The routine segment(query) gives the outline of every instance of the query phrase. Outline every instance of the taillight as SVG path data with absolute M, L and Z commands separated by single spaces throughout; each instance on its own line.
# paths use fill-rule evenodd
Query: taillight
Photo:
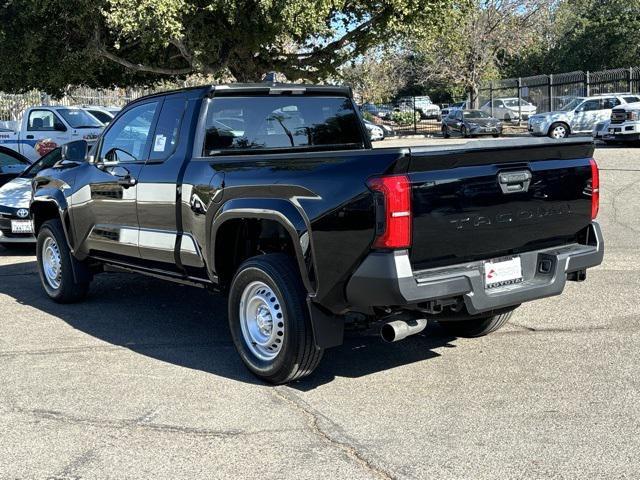
M 598 166 L 595 160 L 591 158 L 590 162 L 591 168 L 591 218 L 592 220 L 596 218 L 598 214 L 599 208 L 599 171 Z
M 398 249 L 407 248 L 411 245 L 412 227 L 411 196 L 411 188 L 409 178 L 405 175 L 397 175 L 372 178 L 368 182 L 369 188 L 375 192 L 376 204 L 376 238 L 373 244 L 374 248 Z

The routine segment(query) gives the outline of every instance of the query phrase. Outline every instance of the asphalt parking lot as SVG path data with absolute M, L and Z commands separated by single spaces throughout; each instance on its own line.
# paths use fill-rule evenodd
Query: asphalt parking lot
M 601 223 L 607 244 L 604 265 L 589 272 L 587 283 L 570 283 L 564 295 L 524 305 L 504 330 L 480 339 L 456 339 L 431 324 L 423 333 L 396 344 L 383 344 L 377 337 L 351 334 L 342 347 L 328 351 L 315 376 L 289 386 L 271 387 L 260 383 L 247 373 L 236 354 L 227 329 L 225 300 L 196 289 L 135 275 L 110 273 L 97 277 L 87 302 L 77 305 L 57 305 L 46 299 L 40 288 L 32 249 L 0 249 L 0 479 L 249 478 L 383 478 L 460 479 L 639 478 L 640 466 L 640 300 L 640 148 L 598 148 L 596 156 L 601 168 Z

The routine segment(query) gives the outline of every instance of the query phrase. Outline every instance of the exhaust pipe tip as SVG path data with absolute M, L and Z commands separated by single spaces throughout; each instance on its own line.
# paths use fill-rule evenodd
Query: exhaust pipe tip
M 381 328 L 380 334 L 384 341 L 390 343 L 399 341 L 409 336 L 419 333 L 425 329 L 427 324 L 427 319 L 412 319 L 410 320 L 398 320 L 386 323 Z

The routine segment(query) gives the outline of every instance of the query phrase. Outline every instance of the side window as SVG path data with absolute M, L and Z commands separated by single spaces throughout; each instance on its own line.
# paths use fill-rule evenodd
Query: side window
M 104 161 L 129 162 L 142 161 L 151 137 L 150 132 L 157 108 L 159 102 L 149 102 L 132 108 L 123 114 L 118 120 L 111 124 L 110 128 L 104 135 L 100 152 L 99 159 Z
M 18 158 L 3 152 L 0 152 L 0 167 L 3 167 L 19 165 L 23 165 L 24 163 L 18 159 Z
M 463 118 L 463 112 L 459 110 L 456 113 L 456 119 L 458 120 L 462 120 Z
M 640 98 L 635 96 L 625 96 L 627 97 L 623 97 L 626 103 L 634 103 L 640 101 Z
M 60 120 L 52 111 L 46 110 L 32 110 L 29 115 L 27 129 L 30 131 L 53 131 L 58 130 L 62 131 L 66 130 L 63 123 Z
M 175 150 L 177 144 L 181 124 L 186 104 L 185 99 L 181 97 L 171 98 L 166 99 L 162 107 L 155 131 L 149 159 L 155 161 L 163 160 L 169 157 Z
M 601 109 L 606 109 L 604 110 L 612 109 L 617 106 L 621 103 L 618 98 L 612 97 L 609 97 L 602 99 Z
M 590 111 L 595 111 L 600 109 L 600 100 L 590 100 L 585 102 L 576 110 L 585 112 Z

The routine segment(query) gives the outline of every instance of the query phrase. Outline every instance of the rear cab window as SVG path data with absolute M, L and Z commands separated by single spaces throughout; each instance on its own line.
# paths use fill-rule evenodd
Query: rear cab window
M 149 160 L 157 162 L 165 160 L 174 152 L 177 145 L 179 133 L 186 105 L 186 99 L 181 96 L 179 97 L 167 97 L 164 102 L 157 122 L 152 142 Z
M 215 97 L 209 100 L 205 125 L 204 157 L 218 154 L 251 153 L 265 151 L 332 149 L 363 149 L 365 144 L 361 123 L 350 98 L 335 96 L 264 96 Z

